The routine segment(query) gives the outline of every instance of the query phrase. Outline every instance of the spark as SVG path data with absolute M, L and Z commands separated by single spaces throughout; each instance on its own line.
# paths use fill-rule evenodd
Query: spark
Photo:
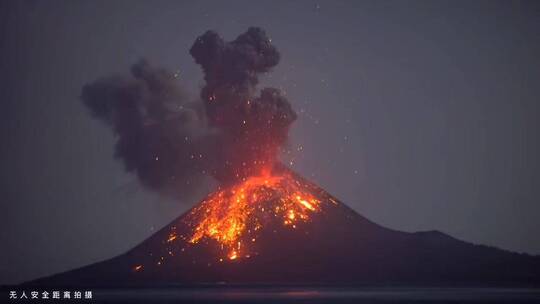
M 301 204 L 307 208 L 313 211 L 314 210 L 316 209 L 307 201 L 303 199 L 299 196 L 296 196 L 296 198 L 300 204 Z
M 175 240 L 177 237 L 177 235 L 175 234 L 170 234 L 168 240 L 167 238 L 167 242 L 171 242 Z

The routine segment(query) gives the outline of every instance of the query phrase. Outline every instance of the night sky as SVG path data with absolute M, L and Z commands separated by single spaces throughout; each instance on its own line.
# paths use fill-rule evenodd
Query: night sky
M 178 216 L 212 189 L 212 185 L 198 187 L 193 196 L 180 201 L 148 191 L 113 158 L 115 138 L 108 128 L 91 117 L 79 98 L 84 85 L 102 76 L 128 73 L 130 66 L 142 58 L 179 74 L 179 81 L 195 101 L 203 84 L 202 72 L 188 52 L 195 38 L 211 28 L 230 41 L 251 26 L 262 26 L 281 53 L 281 62 L 261 83 L 283 89 L 299 116 L 293 125 L 288 148 L 296 152 L 282 157 L 293 169 L 317 183 L 364 216 L 384 226 L 403 231 L 439 230 L 462 240 L 540 255 L 540 135 L 540 6 L 533 2 L 378 1 L 374 2 L 310 1 L 190 1 L 2 1 L 0 8 L 0 97 L 2 108 L 0 123 L 0 200 L 0 283 L 15 283 L 106 259 L 127 251 Z

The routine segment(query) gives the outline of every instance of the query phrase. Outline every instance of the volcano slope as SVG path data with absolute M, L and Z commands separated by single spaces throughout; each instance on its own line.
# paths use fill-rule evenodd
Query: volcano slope
M 490 247 L 463 242 L 437 231 L 407 233 L 384 228 L 366 219 L 314 184 L 283 168 L 279 173 L 248 179 L 244 183 L 219 190 L 127 253 L 102 262 L 27 283 L 38 285 L 86 286 L 157 285 L 210 283 L 231 283 L 330 284 L 474 286 L 540 286 L 540 257 L 514 253 Z

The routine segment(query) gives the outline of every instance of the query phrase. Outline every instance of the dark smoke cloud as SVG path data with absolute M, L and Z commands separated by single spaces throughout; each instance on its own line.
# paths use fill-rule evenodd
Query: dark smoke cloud
M 144 60 L 132 66 L 130 77 L 111 77 L 100 79 L 85 86 L 82 91 L 82 101 L 90 110 L 93 116 L 103 121 L 111 127 L 117 137 L 115 157 L 122 161 L 127 171 L 136 173 L 142 183 L 150 188 L 177 195 L 186 194 L 193 184 L 198 182 L 207 168 L 207 163 L 200 156 L 214 150 L 212 145 L 218 137 L 207 130 L 204 110 L 200 103 L 190 103 L 185 93 L 178 85 L 178 81 L 173 74 L 165 70 L 152 67 Z
M 127 171 L 136 173 L 142 183 L 152 189 L 176 195 L 185 195 L 205 176 L 212 176 L 221 183 L 229 183 L 258 173 L 265 168 L 273 168 L 279 149 L 286 141 L 290 125 L 296 119 L 296 115 L 287 99 L 276 88 L 263 88 L 257 96 L 258 74 L 267 72 L 279 62 L 280 56 L 276 48 L 272 46 L 264 31 L 258 28 L 251 28 L 232 42 L 225 42 L 217 33 L 210 31 L 197 38 L 189 53 L 201 67 L 205 75 L 206 85 L 202 88 L 199 102 L 190 102 L 173 74 L 164 69 L 154 68 L 144 60 L 134 65 L 129 76 L 102 78 L 83 87 L 81 99 L 94 116 L 109 125 L 117 136 L 115 157 L 122 161 Z
M 256 173 L 274 162 L 279 147 L 286 141 L 289 127 L 296 118 L 296 114 L 288 101 L 276 88 L 263 88 L 259 96 L 254 95 L 258 79 L 258 74 L 266 72 L 279 63 L 280 55 L 276 48 L 271 44 L 264 31 L 258 28 L 250 28 L 233 42 L 225 42 L 217 33 L 210 31 L 197 38 L 190 51 L 196 62 L 201 65 L 205 75 L 206 86 L 202 89 L 201 94 L 210 126 L 215 127 L 222 131 L 223 148 L 221 165 L 214 173 L 217 178 L 225 181 L 234 178 L 241 178 Z

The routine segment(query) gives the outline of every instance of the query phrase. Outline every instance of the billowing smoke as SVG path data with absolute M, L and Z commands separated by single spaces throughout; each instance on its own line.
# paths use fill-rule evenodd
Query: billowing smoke
M 290 125 L 296 119 L 296 115 L 287 99 L 276 88 L 264 88 L 257 93 L 258 75 L 267 72 L 279 62 L 279 52 L 270 42 L 263 30 L 258 28 L 251 28 L 233 41 L 226 42 L 215 32 L 209 31 L 197 38 L 189 52 L 204 71 L 206 85 L 202 88 L 199 101 L 190 102 L 173 73 L 149 65 L 145 60 L 133 65 L 130 76 L 103 78 L 84 86 L 81 98 L 93 115 L 110 126 L 117 137 L 115 157 L 122 161 L 127 171 L 136 173 L 142 183 L 152 189 L 176 195 L 186 195 L 205 176 L 212 176 L 221 183 L 231 183 L 273 167 L 276 160 L 279 148 L 286 142 Z
M 264 31 L 258 28 L 251 28 L 235 40 L 227 43 L 216 32 L 208 31 L 196 40 L 190 51 L 196 62 L 202 66 L 205 76 L 206 85 L 200 93 L 204 104 L 209 125 L 221 130 L 222 150 L 219 168 L 213 173 L 219 180 L 227 180 L 252 174 L 267 166 L 275 160 L 278 149 L 286 140 L 290 124 L 296 119 L 296 115 L 287 99 L 276 88 L 263 88 L 259 96 L 255 96 L 255 91 L 258 80 L 258 74 L 266 72 L 279 63 L 280 56 L 276 48 L 271 44 Z

